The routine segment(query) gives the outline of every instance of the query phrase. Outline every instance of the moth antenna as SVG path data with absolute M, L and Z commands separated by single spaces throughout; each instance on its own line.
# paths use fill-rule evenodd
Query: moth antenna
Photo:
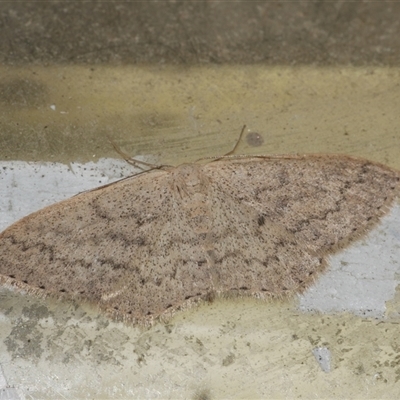
M 238 146 L 242 139 L 242 137 L 244 133 L 246 126 L 247 125 L 243 125 L 243 127 L 239 136 L 237 140 L 235 145 L 232 150 L 227 153 L 222 157 L 225 157 L 231 155 L 235 152 Z
M 134 166 L 142 170 L 146 169 L 142 167 L 144 166 L 150 168 L 150 170 L 155 169 L 160 169 L 164 167 L 168 167 L 165 165 L 160 165 L 156 164 L 148 163 L 144 161 L 133 158 L 121 150 L 119 146 L 107 135 L 107 138 L 113 147 L 116 152 L 129 164 Z
M 198 162 L 204 160 L 210 160 L 211 158 L 211 162 L 218 161 L 228 156 L 233 154 L 236 150 L 238 146 L 242 139 L 242 137 L 246 128 L 246 125 L 243 125 L 241 132 L 234 146 L 230 151 L 223 155 L 215 158 L 213 157 L 204 157 L 197 160 L 195 161 Z

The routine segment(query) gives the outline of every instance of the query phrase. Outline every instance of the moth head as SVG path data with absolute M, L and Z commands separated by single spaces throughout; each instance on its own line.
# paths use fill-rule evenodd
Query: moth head
M 208 180 L 202 171 L 202 166 L 195 164 L 183 164 L 171 171 L 171 181 L 173 188 L 181 194 L 188 195 L 199 193 L 205 193 L 207 189 L 208 184 Z

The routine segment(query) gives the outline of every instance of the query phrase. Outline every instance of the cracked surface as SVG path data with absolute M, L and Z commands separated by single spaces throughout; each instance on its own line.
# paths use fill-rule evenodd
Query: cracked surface
M 356 239 L 374 225 L 385 212 L 399 192 L 400 173 L 378 164 L 342 156 L 282 156 L 278 157 L 246 157 L 226 158 L 203 165 L 187 164 L 164 170 L 153 170 L 77 196 L 34 213 L 14 224 L 0 235 L 0 267 L 1 281 L 37 294 L 49 294 L 57 297 L 76 298 L 95 304 L 115 318 L 143 322 L 168 314 L 200 300 L 210 300 L 217 295 L 251 295 L 263 298 L 284 296 L 303 291 L 326 266 L 326 256 Z

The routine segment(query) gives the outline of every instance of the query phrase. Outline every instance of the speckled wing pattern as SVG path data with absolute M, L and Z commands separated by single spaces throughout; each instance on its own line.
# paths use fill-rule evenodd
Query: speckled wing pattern
M 325 267 L 327 255 L 359 237 L 377 222 L 399 193 L 400 180 L 398 172 L 372 162 L 341 156 L 282 156 L 278 157 L 247 157 L 225 158 L 206 164 L 185 164 L 175 168 L 149 171 L 79 195 L 41 210 L 20 220 L 0 234 L 0 281 L 39 294 L 76 299 L 96 304 L 113 317 L 136 322 L 145 322 L 170 313 L 198 301 L 226 294 L 250 295 L 263 298 L 284 296 L 303 291 Z

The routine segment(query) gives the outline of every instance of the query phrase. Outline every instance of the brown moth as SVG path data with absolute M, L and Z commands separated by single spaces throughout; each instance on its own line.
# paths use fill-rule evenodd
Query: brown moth
M 389 208 L 400 190 L 400 173 L 377 163 L 345 156 L 290 156 L 223 157 L 204 165 L 192 164 L 154 169 L 81 194 L 36 212 L 20 220 L 0 234 L 0 282 L 35 293 L 79 300 L 95 304 L 114 318 L 141 323 L 147 323 L 199 301 L 230 294 L 250 295 L 262 298 L 287 296 L 304 291 L 326 267 L 327 256 L 356 239 L 369 230 Z

